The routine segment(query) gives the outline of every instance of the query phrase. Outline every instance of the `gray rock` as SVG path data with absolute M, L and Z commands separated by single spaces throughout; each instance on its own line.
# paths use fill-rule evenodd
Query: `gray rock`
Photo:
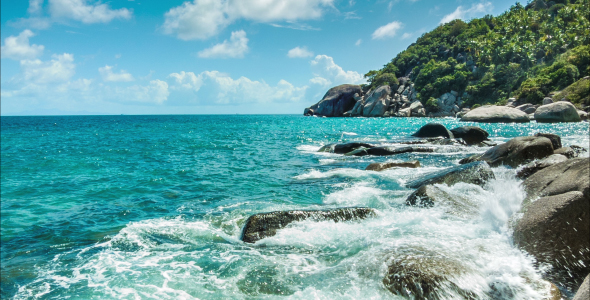
M 587 274 L 590 263 L 590 201 L 581 191 L 570 191 L 562 194 L 543 197 L 526 205 L 523 217 L 519 220 L 514 229 L 513 238 L 515 245 L 531 254 L 539 262 L 552 264 L 555 269 L 554 273 L 567 273 L 575 280 Z
M 345 154 L 362 147 L 365 148 L 369 148 L 374 147 L 373 145 L 365 143 L 359 142 L 349 142 L 351 143 L 335 144 L 329 144 L 322 147 L 317 151 L 320 152 L 329 152 L 339 154 Z
M 406 200 L 406 205 L 410 206 L 431 207 L 435 205 L 444 205 L 448 207 L 448 213 L 462 217 L 477 215 L 479 211 L 476 205 L 467 198 L 459 195 L 451 195 L 435 185 L 423 185 L 411 194 Z
M 452 90 L 450 93 L 454 96 L 457 97 L 459 96 L 459 93 L 455 91 Z
M 351 112 L 351 116 L 361 116 L 362 114 L 363 100 L 362 98 L 356 102 Z
M 559 135 L 548 133 L 536 133 L 535 136 L 545 137 L 551 140 L 552 145 L 554 149 L 554 150 L 558 149 L 562 147 L 561 139 Z
M 586 277 L 576 293 L 573 299 L 574 300 L 586 300 L 590 299 L 590 275 L 586 276 Z
M 407 147 L 394 147 L 383 146 L 379 147 L 374 147 L 366 149 L 358 149 L 344 155 L 364 156 L 368 155 L 379 156 L 385 156 L 401 154 L 405 153 L 418 152 L 424 152 L 429 153 L 434 152 L 434 148 L 406 146 Z
M 550 166 L 535 173 L 529 177 L 522 183 L 525 189 L 527 196 L 523 203 L 524 207 L 533 198 L 557 195 L 573 191 L 578 191 L 583 193 L 587 200 L 590 198 L 590 158 L 574 158 L 563 162 Z
M 588 113 L 584 111 L 580 110 L 577 110 L 577 111 L 579 115 L 581 120 L 588 120 Z
M 517 171 L 516 177 L 523 179 L 527 178 L 531 175 L 538 171 L 555 164 L 566 161 L 568 159 L 566 156 L 559 154 L 553 154 L 546 158 L 536 161 L 531 162 L 525 165 Z
M 461 111 L 456 114 L 457 119 L 458 118 L 462 118 L 465 114 L 469 112 L 471 110 L 468 108 L 463 108 Z
M 536 111 L 536 107 L 533 104 L 527 103 L 516 107 L 516 109 L 518 109 L 526 113 L 527 114 L 532 114 Z
M 352 109 L 356 102 L 354 98 L 355 93 L 356 94 L 362 95 L 362 88 L 358 85 L 344 84 L 330 89 L 319 102 L 304 110 L 304 115 L 315 115 L 331 117 L 341 117 L 346 112 Z
M 443 111 L 438 111 L 440 112 L 431 113 L 430 112 L 428 116 L 433 118 L 440 117 L 454 117 L 455 115 L 455 113 L 448 111 L 447 112 Z
M 479 127 L 473 126 L 461 126 L 463 127 L 458 127 L 450 130 L 455 138 L 463 139 L 467 145 L 472 145 L 479 144 L 484 141 L 488 139 L 489 134 L 484 130 Z
M 342 208 L 330 210 L 309 210 L 279 211 L 266 213 L 256 214 L 249 217 L 246 222 L 242 233 L 241 240 L 248 243 L 253 243 L 261 239 L 275 235 L 278 230 L 285 227 L 289 224 L 293 222 L 309 219 L 316 221 L 320 221 L 331 220 L 336 222 L 363 219 L 376 215 L 375 211 L 370 208 L 355 207 L 353 208 Z
M 367 166 L 365 170 L 378 171 L 382 171 L 391 168 L 395 167 L 412 168 L 416 168 L 420 167 L 420 165 L 419 161 L 415 160 L 411 161 L 401 162 L 392 162 L 376 163 L 372 163 L 368 166 Z
M 368 96 L 365 100 L 362 111 L 362 115 L 365 117 L 381 117 L 387 110 L 391 101 L 391 89 L 388 84 L 383 86 L 381 86 L 368 95 Z
M 525 123 L 530 121 L 526 113 L 514 108 L 510 108 L 505 106 L 483 106 L 472 110 L 465 114 L 461 119 L 461 121 L 470 122 L 495 123 Z
M 553 103 L 540 106 L 534 113 L 535 119 L 537 122 L 544 123 L 569 122 L 577 122 L 581 121 L 580 115 L 578 114 L 577 110 L 573 104 L 566 102 L 561 101 L 559 102 Z
M 553 153 L 553 147 L 550 140 L 544 137 L 516 137 L 503 144 L 493 147 L 484 153 L 479 155 L 475 155 L 461 160 L 459 164 L 470 163 L 476 161 L 484 161 L 493 167 L 504 165 L 510 166 L 514 168 L 518 166 L 529 162 L 535 159 L 539 159 L 547 157 Z
M 400 117 L 410 117 L 411 115 L 411 110 L 408 106 L 407 108 L 400 109 L 396 114 L 395 116 Z
M 543 105 L 545 105 L 549 104 L 554 103 L 553 99 L 549 97 L 545 97 L 542 102 Z
M 439 137 L 443 137 L 447 138 L 452 139 L 454 138 L 453 133 L 447 129 L 444 125 L 437 123 L 428 123 L 420 128 L 417 132 L 416 132 L 411 136 L 422 138 Z
M 470 183 L 472 184 L 483 185 L 490 179 L 494 179 L 495 177 L 489 165 L 484 162 L 474 162 L 469 164 L 452 167 L 436 172 L 428 174 L 418 179 L 409 182 L 405 185 L 410 188 L 417 188 L 423 185 L 436 184 L 446 184 L 450 186 L 460 182 Z
M 579 154 L 570 147 L 562 147 L 555 150 L 554 149 L 554 154 L 559 154 L 564 156 L 568 158 L 574 158 L 578 156 L 578 155 Z

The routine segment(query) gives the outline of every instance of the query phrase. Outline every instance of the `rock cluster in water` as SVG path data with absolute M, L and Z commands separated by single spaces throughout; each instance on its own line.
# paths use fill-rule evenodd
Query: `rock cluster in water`
M 468 183 L 482 186 L 496 177 L 490 167 L 504 165 L 517 169 L 517 177 L 526 178 L 522 184 L 527 194 L 521 209 L 521 218 L 514 223 L 513 238 L 516 246 L 532 255 L 537 262 L 550 264 L 553 268 L 545 274 L 549 281 L 567 281 L 570 287 L 581 286 L 574 299 L 587 299 L 590 268 L 590 158 L 576 158 L 582 147 L 562 147 L 560 136 L 553 134 L 539 133 L 534 136 L 516 137 L 502 144 L 494 146 L 482 154 L 466 157 L 458 165 L 428 174 L 406 183 L 407 187 L 415 190 L 405 200 L 406 205 L 426 208 L 443 204 L 450 214 L 460 217 L 475 217 L 479 212 L 477 206 L 467 197 L 449 194 L 439 184 L 450 186 L 459 183 Z M 384 286 L 394 294 L 415 299 L 470 299 L 479 297 L 471 291 L 461 288 L 462 277 L 469 272 L 461 259 L 444 256 L 421 248 L 401 246 L 387 261 L 387 270 L 383 279 Z M 354 207 L 326 210 L 304 211 L 279 211 L 252 215 L 246 222 L 241 238 L 244 242 L 253 243 L 261 239 L 275 235 L 277 231 L 291 223 L 304 220 L 325 221 L 342 221 L 359 220 L 377 215 L 372 208 Z M 479 127 L 469 126 L 448 130 L 442 124 L 431 123 L 422 127 L 413 135 L 416 140 L 405 142 L 410 144 L 447 143 L 458 142 L 465 145 L 483 145 L 489 134 Z M 424 152 L 429 147 L 405 146 L 382 146 L 361 142 L 342 143 L 323 146 L 319 151 L 348 155 L 392 155 L 411 152 Z M 378 171 L 396 167 L 420 167 L 419 161 L 372 163 L 365 170 Z M 548 288 L 550 299 L 561 299 L 561 293 L 553 284 L 543 281 Z M 497 288 L 491 284 L 492 295 Z

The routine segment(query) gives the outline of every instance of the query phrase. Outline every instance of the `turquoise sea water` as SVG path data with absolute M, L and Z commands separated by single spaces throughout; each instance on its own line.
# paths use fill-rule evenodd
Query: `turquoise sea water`
M 442 187 L 450 193 L 469 197 L 478 209 L 472 216 L 450 214 L 447 208 L 418 209 L 404 206 L 405 199 L 411 192 L 403 183 L 430 172 L 458 164 L 460 159 L 488 148 L 438 145 L 435 153 L 411 153 L 388 157 L 353 157 L 315 152 L 323 145 L 336 142 L 361 141 L 387 144 L 406 137 L 428 122 L 440 122 L 447 126 L 478 125 L 489 132 L 493 141 L 500 143 L 512 137 L 544 132 L 560 134 L 564 145 L 578 145 L 589 149 L 588 123 L 552 124 L 469 124 L 450 119 L 404 118 L 321 118 L 285 115 L 219 115 L 211 116 L 109 116 L 1 117 L 1 297 L 19 299 L 244 299 L 273 298 L 304 299 L 386 299 L 395 298 L 381 283 L 389 260 L 417 249 L 439 253 L 463 261 L 471 271 L 462 280 L 462 286 L 483 299 L 541 299 L 545 288 L 532 284 L 541 278 L 545 267 L 535 267 L 532 259 L 511 245 L 509 224 L 525 195 L 511 168 L 493 168 L 497 178 L 483 187 L 466 184 Z M 378 217 L 354 222 L 298 222 L 251 246 L 238 240 L 246 218 L 252 214 L 286 209 L 322 209 L 362 205 L 377 209 Z M 363 171 L 370 162 L 419 159 L 422 169 L 393 169 L 382 172 Z

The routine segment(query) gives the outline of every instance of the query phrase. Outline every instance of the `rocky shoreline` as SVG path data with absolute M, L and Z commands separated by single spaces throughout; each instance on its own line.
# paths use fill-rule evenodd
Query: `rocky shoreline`
M 467 122 L 498 123 L 525 123 L 533 120 L 546 123 L 588 121 L 588 112 L 578 109 L 571 103 L 562 98 L 559 102 L 549 96 L 545 98 L 542 105 L 534 105 L 530 103 L 522 103 L 514 98 L 507 99 L 505 106 L 488 105 L 469 108 L 461 107 L 463 103 L 462 98 L 469 97 L 465 92 L 461 95 L 455 91 L 450 91 L 435 99 L 434 98 L 423 104 L 419 99 L 413 83 L 407 78 L 401 77 L 397 85 L 383 85 L 368 91 L 366 86 L 346 84 L 331 88 L 319 102 L 304 109 L 304 116 L 338 117 L 456 117 Z
M 443 204 L 449 208 L 449 214 L 457 214 L 466 218 L 477 215 L 478 210 L 469 199 L 450 195 L 435 184 L 454 185 L 461 182 L 484 186 L 490 180 L 495 178 L 491 168 L 503 165 L 516 169 L 518 177 L 524 180 L 522 185 L 527 195 L 512 223 L 514 245 L 535 258 L 537 264 L 548 264 L 552 266 L 542 282 L 530 283 L 546 287 L 548 299 L 562 299 L 561 293 L 554 283 L 580 287 L 573 299 L 587 299 L 590 267 L 590 158 L 577 157 L 586 149 L 577 146 L 563 147 L 559 135 L 539 133 L 534 136 L 516 137 L 502 144 L 495 145 L 482 154 L 465 157 L 457 165 L 422 177 L 406 183 L 406 187 L 415 190 L 405 200 L 406 205 L 427 208 Z M 473 299 L 474 295 L 458 286 L 454 279 L 464 274 L 466 265 L 460 261 L 421 249 L 400 249 L 406 254 L 387 261 L 388 269 L 383 281 L 384 286 L 394 294 L 417 299 Z M 424 126 L 413 135 L 412 146 L 405 142 L 387 146 L 369 143 L 356 142 L 326 145 L 318 151 L 348 155 L 363 156 L 368 155 L 379 156 L 413 152 L 429 152 L 429 144 L 460 144 L 474 147 L 490 145 L 487 132 L 479 127 L 471 126 L 460 127 L 449 130 L 440 124 L 431 123 Z M 378 216 L 373 209 L 364 207 L 349 207 L 329 210 L 271 212 L 252 215 L 245 224 L 241 238 L 245 243 L 254 243 L 263 238 L 275 235 L 277 231 L 291 223 L 304 220 L 346 222 L 360 222 L 364 219 Z M 421 166 L 417 160 L 403 163 L 371 163 L 366 170 L 370 172 L 380 171 L 390 168 L 415 168 Z M 386 98 L 387 88 L 374 97 L 377 101 L 370 105 L 370 111 L 377 109 L 381 111 Z M 346 86 L 346 95 L 358 98 L 356 87 Z M 332 101 L 345 101 L 342 93 L 331 93 Z M 342 105 L 331 106 L 331 111 L 343 111 L 346 107 Z M 499 287 L 489 286 L 492 292 Z

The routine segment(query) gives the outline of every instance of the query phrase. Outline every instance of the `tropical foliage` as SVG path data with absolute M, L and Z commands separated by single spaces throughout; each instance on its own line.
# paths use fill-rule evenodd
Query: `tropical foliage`
M 452 90 L 459 92 L 463 97 L 463 106 L 471 106 L 477 104 L 491 104 L 505 102 L 508 97 L 517 97 L 531 103 L 539 103 L 549 93 L 563 89 L 585 76 L 590 75 L 590 0 L 560 0 L 548 2 L 537 0 L 530 3 L 525 7 L 517 3 L 504 13 L 496 17 L 490 15 L 467 22 L 457 20 L 441 25 L 432 31 L 424 34 L 414 43 L 400 53 L 380 70 L 369 71 L 365 76 L 372 87 L 393 81 L 392 78 L 406 76 L 413 80 L 420 99 L 424 102 L 428 99 L 437 97 Z

